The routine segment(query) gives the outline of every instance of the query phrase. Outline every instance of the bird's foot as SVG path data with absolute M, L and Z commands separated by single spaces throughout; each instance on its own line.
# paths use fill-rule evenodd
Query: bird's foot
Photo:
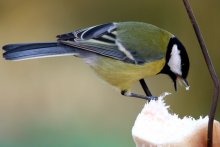
M 149 101 L 153 100 L 157 101 L 155 100 L 158 100 L 158 97 L 156 96 L 147 96 L 149 99 Z
M 139 98 L 144 99 L 148 101 L 154 100 L 155 101 L 159 99 L 162 99 L 168 95 L 172 94 L 168 92 L 165 92 L 163 93 L 159 96 L 146 96 L 134 93 L 131 92 L 126 90 L 122 90 L 121 93 L 121 94 L 125 96 Z
M 154 100 L 158 100 L 158 97 L 156 96 L 146 96 L 134 93 L 131 92 L 126 90 L 122 90 L 121 93 L 121 94 L 125 96 L 139 98 L 144 99 L 149 101 Z

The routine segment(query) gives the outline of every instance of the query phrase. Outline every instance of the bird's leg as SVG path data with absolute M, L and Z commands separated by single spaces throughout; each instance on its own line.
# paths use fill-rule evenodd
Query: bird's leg
M 125 96 L 139 98 L 144 99 L 149 101 L 152 100 L 157 100 L 158 98 L 159 97 L 150 96 L 146 96 L 134 93 L 131 92 L 126 90 L 123 90 L 122 89 L 121 94 Z
M 153 96 L 150 91 L 145 81 L 143 80 L 145 79 L 140 79 L 139 81 L 146 95 L 146 96 L 130 92 L 131 91 L 123 90 L 122 89 L 121 94 L 125 96 L 139 98 L 144 99 L 149 101 L 153 100 L 157 100 L 158 98 L 157 96 Z
M 143 89 L 147 96 L 152 96 L 152 95 L 144 79 L 140 79 L 139 81 Z
M 149 101 L 153 99 L 156 100 L 159 98 L 157 97 L 152 95 L 144 79 L 140 79 L 139 81 L 145 93 L 148 97 L 152 97 L 151 98 Z

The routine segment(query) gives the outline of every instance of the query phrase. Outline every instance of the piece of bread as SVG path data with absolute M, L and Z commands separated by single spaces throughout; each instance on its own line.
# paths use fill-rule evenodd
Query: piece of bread
M 132 131 L 133 138 L 136 144 L 136 147 L 157 147 L 155 146 L 164 147 L 207 147 L 207 131 L 208 117 L 201 118 L 197 119 L 190 117 L 179 118 L 177 114 L 173 114 L 168 111 L 169 107 L 165 104 L 163 98 L 158 98 L 160 99 L 156 101 L 152 101 L 145 105 L 143 109 L 139 115 L 138 115 L 134 125 Z M 213 128 L 213 147 L 220 147 L 220 123 L 215 120 Z

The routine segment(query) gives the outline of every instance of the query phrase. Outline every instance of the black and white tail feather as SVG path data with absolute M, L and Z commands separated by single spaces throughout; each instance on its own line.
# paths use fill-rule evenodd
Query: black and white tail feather
M 46 42 L 44 43 L 36 43 L 18 44 L 13 44 L 5 45 L 3 48 L 4 51 L 5 49 L 5 53 L 3 55 L 4 58 L 8 60 L 23 60 L 48 57 L 60 56 L 77 55 L 76 49 L 68 46 L 63 45 L 57 42 L 49 42 L 51 43 Z
M 73 55 L 76 56 L 85 57 L 96 54 L 103 56 L 130 63 L 136 63 L 129 58 L 126 54 L 118 49 L 119 48 L 116 42 L 117 37 L 115 32 L 117 28 L 114 22 L 105 24 L 95 26 L 84 29 L 76 30 L 76 31 L 60 35 L 57 36 L 57 42 L 34 43 L 14 44 L 5 45 L 3 48 L 4 52 L 3 57 L 8 60 L 24 60 L 29 59 L 49 57 L 60 56 L 69 56 Z

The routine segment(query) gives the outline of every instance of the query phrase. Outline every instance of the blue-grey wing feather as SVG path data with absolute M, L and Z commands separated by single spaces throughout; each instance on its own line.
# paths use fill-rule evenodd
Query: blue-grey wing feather
M 125 62 L 135 64 L 135 61 L 132 60 L 127 57 L 123 52 L 118 49 L 118 47 L 115 42 L 116 42 L 117 37 L 114 32 L 118 29 L 114 23 L 106 23 L 108 24 L 104 24 L 91 27 L 84 29 L 76 30 L 76 31 L 65 34 L 59 35 L 57 37 L 59 42 L 64 44 L 67 45 L 91 52 L 104 56 L 108 57 Z
M 136 53 L 129 49 L 125 49 L 135 58 L 131 58 L 125 51 L 121 50 L 117 43 L 117 23 L 108 23 L 83 29 L 76 30 L 76 31 L 64 34 L 58 35 L 57 43 L 54 42 L 50 43 L 38 43 L 16 44 L 12 44 L 4 46 L 2 50 L 5 50 L 4 57 L 10 60 L 21 59 L 25 59 L 35 57 L 41 57 L 59 55 L 76 55 L 76 53 L 81 57 L 85 57 L 91 53 L 92 53 L 111 58 L 125 62 L 135 64 L 142 64 L 146 61 L 141 58 Z
M 110 33 L 116 29 L 116 25 L 113 23 L 106 23 L 108 24 L 104 24 L 91 27 L 84 29 L 80 29 L 73 32 L 68 33 L 59 35 L 57 35 L 58 40 L 75 40 L 73 39 L 81 40 L 85 40 L 94 39 L 102 36 L 106 34 L 110 34 L 110 36 L 112 36 L 116 37 Z
M 80 42 L 66 41 L 62 41 L 60 42 L 68 46 L 73 46 L 71 47 L 77 48 L 94 53 L 107 57 L 108 57 L 125 62 L 130 63 L 134 63 L 134 61 L 130 60 L 124 53 L 119 51 L 117 48 L 117 46 L 112 46 L 101 44 L 95 44 L 88 42 Z

